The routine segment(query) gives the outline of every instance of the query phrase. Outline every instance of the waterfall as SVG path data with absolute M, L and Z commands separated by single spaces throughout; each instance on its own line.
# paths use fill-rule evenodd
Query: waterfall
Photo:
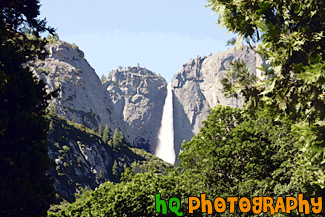
M 171 84 L 168 84 L 167 89 L 167 95 L 165 99 L 162 116 L 161 125 L 158 136 L 158 145 L 155 154 L 158 157 L 169 163 L 174 164 L 175 162 L 174 138 L 173 117 L 173 95 L 172 91 Z

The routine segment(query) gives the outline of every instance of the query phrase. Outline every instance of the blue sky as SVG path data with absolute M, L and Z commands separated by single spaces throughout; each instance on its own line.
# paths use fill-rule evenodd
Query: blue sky
M 164 77 L 169 83 L 176 73 L 180 71 L 184 63 L 188 62 L 191 58 L 195 58 L 199 55 L 204 56 L 227 49 L 226 43 L 233 35 L 217 25 L 217 15 L 212 13 L 210 9 L 206 8 L 207 0 L 41 0 L 41 18 L 46 17 L 48 24 L 57 29 L 60 39 L 78 45 L 80 49 L 84 51 L 86 59 L 95 70 L 99 76 L 103 74 L 108 75 L 110 71 L 120 66 L 124 67 L 140 65 Z

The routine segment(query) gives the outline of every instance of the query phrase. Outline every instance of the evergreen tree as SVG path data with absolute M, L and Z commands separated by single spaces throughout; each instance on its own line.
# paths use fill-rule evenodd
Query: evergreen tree
M 47 28 L 45 21 L 37 18 L 39 14 L 39 2 L 36 0 L 27 0 L 25 1 L 1 1 L 0 26 L 0 39 L 1 43 L 0 52 L 0 166 L 0 216 L 45 216 L 50 203 L 52 201 L 54 194 L 53 184 L 50 178 L 46 173 L 50 166 L 50 161 L 48 155 L 46 140 L 47 136 L 48 124 L 45 118 L 46 110 L 51 95 L 46 93 L 44 81 L 35 78 L 26 63 L 35 58 L 44 58 L 46 53 L 44 47 L 46 39 L 39 39 L 39 33 L 43 32 L 47 30 L 53 33 L 53 29 Z
M 118 128 L 116 128 L 114 132 L 113 139 L 113 148 L 117 148 L 120 144 L 120 134 Z
M 119 134 L 119 139 L 118 140 L 120 145 L 126 144 L 125 143 L 125 138 L 123 133 L 122 130 Z
M 268 65 L 263 67 L 266 76 L 259 78 L 250 74 L 246 69 L 246 64 L 241 62 L 232 63 L 233 68 L 223 82 L 226 93 L 233 96 L 241 94 L 246 102 L 246 109 L 252 117 L 257 118 L 261 114 L 270 116 L 274 124 L 291 122 L 291 133 L 295 135 L 296 145 L 300 148 L 295 154 L 295 169 L 289 186 L 301 187 L 296 192 L 306 192 L 311 195 L 325 195 L 325 181 L 325 163 L 325 82 L 325 38 L 324 34 L 325 24 L 324 20 L 325 12 L 325 2 L 312 0 L 273 1 L 263 0 L 259 1 L 209 0 L 210 8 L 220 14 L 219 23 L 239 35 L 236 41 L 236 45 L 240 45 L 244 39 L 248 44 L 259 43 L 256 50 L 267 61 Z
M 116 180 L 118 181 L 120 178 L 120 169 L 118 165 L 116 160 L 115 159 L 112 167 L 112 173 Z
M 97 134 L 100 136 L 102 136 L 103 131 L 102 128 L 102 124 L 100 123 L 99 125 Z
M 110 137 L 109 136 L 109 131 L 110 133 L 108 125 L 106 123 L 105 128 L 103 134 L 103 138 L 102 136 L 104 143 L 107 143 Z
M 54 129 L 53 125 L 53 121 L 51 120 L 49 124 L 49 131 L 53 131 Z
M 50 107 L 49 114 L 52 115 L 57 115 L 58 114 L 58 110 L 56 102 L 54 102 Z
M 107 79 L 108 78 L 104 75 L 102 75 L 101 78 L 101 83 L 104 83 Z

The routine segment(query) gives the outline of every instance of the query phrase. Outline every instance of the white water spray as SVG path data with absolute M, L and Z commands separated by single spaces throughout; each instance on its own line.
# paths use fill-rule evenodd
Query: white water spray
M 169 163 L 174 164 L 175 162 L 174 138 L 173 119 L 173 97 L 171 85 L 172 84 L 168 84 L 167 89 L 167 96 L 166 96 L 164 105 L 163 110 L 162 117 L 160 130 L 158 136 L 158 145 L 155 154 L 158 157 Z

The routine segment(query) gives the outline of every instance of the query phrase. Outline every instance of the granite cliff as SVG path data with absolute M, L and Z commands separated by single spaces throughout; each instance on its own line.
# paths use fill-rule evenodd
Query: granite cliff
M 110 73 L 107 80 L 104 85 L 114 108 L 115 116 L 119 118 L 121 126 L 125 133 L 126 140 L 130 142 L 132 146 L 143 149 L 153 154 L 156 148 L 158 133 L 161 123 L 162 112 L 165 98 L 167 93 L 167 83 L 164 78 L 144 68 L 138 67 L 129 67 L 128 69 L 120 70 L 115 70 Z
M 134 172 L 146 169 L 148 164 L 158 169 L 162 169 L 169 165 L 158 158 L 142 150 L 130 147 L 117 137 L 119 141 L 117 145 L 114 145 L 114 138 L 110 138 L 106 142 L 102 136 L 90 129 L 80 124 L 69 121 L 58 115 L 49 115 L 50 127 L 50 131 L 48 139 L 49 151 L 49 155 L 55 165 L 48 171 L 55 180 L 54 186 L 60 197 L 70 201 L 74 201 L 74 194 L 85 188 L 94 189 L 104 182 L 109 181 L 118 182 L 121 175 L 125 170 L 125 168 L 130 167 L 134 168 Z
M 82 188 L 87 187 L 93 189 L 105 181 L 119 181 L 115 173 L 120 173 L 133 162 L 150 162 L 155 165 L 164 165 L 157 158 L 141 150 L 130 147 L 130 145 L 149 151 L 154 150 L 155 146 L 150 145 L 156 143 L 155 135 L 159 129 L 161 114 L 166 86 L 164 79 L 143 68 L 134 68 L 130 71 L 111 73 L 110 79 L 104 86 L 94 70 L 84 57 L 84 53 L 76 46 L 62 41 L 57 41 L 46 46 L 50 55 L 44 60 L 39 60 L 29 63 L 32 67 L 35 74 L 47 84 L 48 91 L 58 90 L 58 97 L 52 100 L 50 104 L 50 133 L 48 138 L 49 150 L 49 155 L 54 164 L 50 171 L 55 180 L 55 188 L 60 196 L 70 201 L 74 200 L 74 194 Z M 113 133 L 116 128 L 124 134 L 126 140 L 117 147 L 113 145 Z M 107 124 L 110 130 L 109 142 L 105 143 L 98 132 L 100 127 L 102 132 Z
M 58 41 L 55 43 L 50 44 L 46 47 L 50 55 L 44 60 L 37 60 L 32 65 L 37 75 L 47 83 L 48 89 L 52 91 L 58 89 L 59 96 L 51 102 L 51 106 L 54 107 L 58 114 L 69 120 L 82 124 L 92 129 L 98 129 L 100 122 L 104 128 L 106 124 L 113 130 L 120 126 L 114 114 L 112 105 L 110 100 L 109 100 L 107 92 L 102 85 L 100 80 L 94 70 L 84 57 L 84 53 L 76 46 L 62 41 Z
M 127 142 L 133 147 L 139 148 L 154 154 L 158 143 L 158 135 L 161 124 L 162 112 L 167 91 L 167 83 L 164 78 L 144 68 L 138 67 L 129 67 L 125 69 L 113 70 L 109 75 L 106 81 L 102 84 L 94 70 L 85 59 L 83 52 L 79 50 L 77 46 L 60 41 L 48 45 L 49 58 L 32 63 L 35 73 L 47 83 L 49 90 L 59 89 L 59 97 L 53 100 L 52 106 L 58 114 L 73 122 L 82 124 L 97 131 L 100 125 L 104 128 L 106 124 L 111 130 L 111 135 L 117 127 L 123 133 Z M 236 51 L 231 49 L 206 57 L 200 57 L 190 60 L 175 76 L 171 85 L 173 93 L 174 145 L 177 156 L 183 139 L 189 141 L 199 130 L 209 113 L 209 109 L 218 104 L 240 107 L 244 104 L 241 99 L 227 98 L 223 95 L 221 81 L 229 65 L 229 60 L 241 60 L 246 62 L 251 73 L 259 76 L 260 72 L 255 67 L 261 65 L 263 61 L 253 50 L 246 46 Z
M 243 48 L 236 51 L 231 49 L 211 55 L 207 57 L 200 57 L 191 60 L 185 64 L 178 74 L 176 74 L 172 83 L 174 98 L 174 119 L 175 151 L 178 155 L 183 140 L 189 141 L 195 134 L 197 134 L 202 126 L 202 121 L 206 119 L 209 114 L 211 108 L 219 104 L 235 107 L 243 107 L 243 99 L 229 98 L 225 97 L 223 93 L 223 87 L 221 83 L 227 68 L 229 68 L 229 61 L 238 60 L 245 61 L 250 72 L 251 73 L 261 77 L 260 71 L 256 70 L 256 66 L 260 66 L 263 62 L 262 58 L 253 50 L 247 46 L 244 46 Z

